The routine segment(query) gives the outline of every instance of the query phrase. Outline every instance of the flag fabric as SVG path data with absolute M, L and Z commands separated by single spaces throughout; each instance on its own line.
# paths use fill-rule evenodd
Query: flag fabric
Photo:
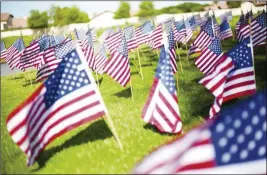
M 1 57 L 0 58 L 2 59 L 6 58 L 7 54 L 7 52 L 4 41 L 2 39 L 1 41 L 1 46 L 0 44 L 1 50 Z
M 171 29 L 172 31 L 173 29 L 174 18 L 170 18 L 172 19 L 167 20 L 164 22 L 165 30 L 166 33 L 170 33 Z
M 189 19 L 189 23 L 193 31 L 196 30 L 197 26 L 197 24 L 195 20 L 194 15 Z
M 218 61 L 219 61 L 223 54 L 221 46 L 220 39 L 216 37 L 217 38 L 212 39 L 212 41 L 210 45 L 202 51 L 201 55 L 195 60 L 195 65 L 199 68 L 202 73 L 207 74 L 208 74 L 214 70 L 214 67 Z
M 232 11 L 228 11 L 230 12 L 226 12 L 228 18 L 227 18 L 229 22 L 232 21 L 233 15 L 232 16 Z
M 188 53 L 188 55 L 191 55 L 197 53 L 201 53 L 199 52 L 203 51 L 196 46 L 192 44 L 191 43 Z
M 121 41 L 122 43 L 122 38 L 123 32 L 122 34 L 121 28 L 119 31 L 113 34 L 108 36 L 105 40 L 107 47 L 111 54 L 114 54 L 117 50 L 120 45 Z
M 185 21 L 177 21 L 175 27 L 176 25 L 176 30 L 179 32 L 175 34 L 177 35 L 174 36 L 176 41 L 178 42 L 185 43 L 186 39 L 186 31 L 187 33 L 186 28 L 184 22 Z
M 183 44 L 189 43 L 187 42 L 192 38 L 193 34 L 193 30 L 190 24 L 189 20 L 185 20 L 184 23 L 186 28 L 186 32 L 185 41 Z
M 172 68 L 169 54 L 165 50 L 163 46 L 162 46 L 156 74 L 154 78 L 152 86 L 150 90 L 149 96 L 146 102 L 142 111 L 142 117 L 144 121 L 153 125 L 157 127 L 161 132 L 176 133 L 180 133 L 182 130 L 182 123 L 180 118 L 180 114 L 176 89 L 174 76 L 172 72 Z
M 48 48 L 50 47 L 50 36 L 45 36 L 47 37 L 43 37 L 25 48 L 20 58 L 20 65 L 18 68 L 23 71 L 25 71 L 27 68 L 34 67 L 38 69 L 41 63 L 40 64 L 43 55 L 43 51 Z
M 194 18 L 197 25 L 200 26 L 201 24 L 202 23 L 200 14 L 196 14 L 195 16 L 194 14 Z
M 40 68 L 37 72 L 37 76 L 36 81 L 42 81 L 46 79 L 49 75 L 53 73 L 58 66 L 59 64 L 66 55 L 73 49 L 74 45 L 73 41 L 68 41 L 70 42 L 63 43 L 49 48 L 44 51 L 42 62 L 42 66 Z
M 222 113 L 218 115 L 216 120 L 211 120 L 193 129 L 181 137 L 177 138 L 169 143 L 165 144 L 148 155 L 136 165 L 132 171 L 133 174 L 266 174 L 266 90 L 247 99 L 240 101 L 234 105 L 222 111 Z
M 23 40 L 21 36 L 20 38 L 16 40 L 14 44 L 13 44 L 7 49 L 7 53 L 6 60 L 7 64 L 9 65 L 12 70 L 16 67 L 17 69 L 20 65 L 20 58 L 24 49 L 25 49 L 24 41 Z
M 90 30 L 89 29 L 87 33 L 86 34 L 86 35 L 81 43 L 82 50 L 84 54 L 84 55 L 89 67 L 93 69 L 94 69 L 95 59 L 94 60 L 94 55 L 93 40 L 92 35 Z
M 122 40 L 118 49 L 115 53 L 112 54 L 110 59 L 108 59 L 108 60 L 104 67 L 104 71 L 109 75 L 122 86 L 125 87 L 130 80 L 130 65 L 128 57 L 128 53 L 127 44 L 125 36 L 123 36 Z
M 8 131 L 14 141 L 27 156 L 27 162 L 28 166 L 33 164 L 41 151 L 51 142 L 65 133 L 93 120 L 105 114 L 107 110 L 90 71 L 89 71 L 85 62 L 84 61 L 83 53 L 78 48 L 70 51 L 62 60 L 53 74 L 51 74 L 45 82 L 38 87 L 33 94 L 12 112 L 9 115 L 6 122 Z
M 220 27 L 217 22 L 215 15 L 213 15 L 212 18 L 213 25 L 214 31 L 215 36 L 218 36 L 219 38 L 220 34 Z
M 223 58 L 226 60 L 231 59 L 234 66 L 232 68 L 230 61 L 226 61 L 226 63 L 218 63 L 219 66 L 216 66 L 215 70 L 213 73 L 206 76 L 199 82 L 204 85 L 215 97 L 215 101 L 210 110 L 210 117 L 216 116 L 214 115 L 219 112 L 221 107 L 222 103 L 228 101 L 232 99 L 237 98 L 248 95 L 250 95 L 256 92 L 256 84 L 251 50 L 252 49 L 248 46 L 251 40 L 247 39 L 233 47 Z
M 249 37 L 250 35 L 250 27 L 248 21 L 249 20 L 245 20 L 241 21 L 237 37 L 238 41 L 240 42 Z
M 126 39 L 127 45 L 128 50 L 132 50 L 138 47 L 138 44 L 135 37 L 135 29 L 133 25 L 129 26 L 124 29 L 124 34 Z
M 136 40 L 138 44 L 138 46 L 144 43 L 148 43 L 151 39 L 151 35 L 154 29 L 154 26 L 151 21 L 146 21 L 145 23 L 135 29 L 135 34 Z
M 171 64 L 172 70 L 174 74 L 177 72 L 177 68 L 176 57 L 175 47 L 174 38 L 173 30 L 171 29 L 170 29 L 168 37 L 168 40 L 169 44 L 168 42 L 169 49 L 168 47 L 169 51 L 168 49 L 169 52 Z
M 213 32 L 212 25 L 212 21 L 210 17 L 198 35 L 193 42 L 193 46 L 194 45 L 200 49 L 202 50 L 203 49 L 211 44 L 211 39 L 215 37 Z
M 228 38 L 233 37 L 232 31 L 229 23 L 228 20 L 224 20 L 220 25 L 220 39 L 223 40 Z
M 99 52 L 99 53 L 95 55 L 95 71 L 100 74 L 102 74 L 106 71 L 104 71 L 104 67 L 108 60 L 106 55 L 105 52 L 104 44 L 103 46 Z
M 83 30 L 77 30 L 75 27 L 74 31 L 74 35 L 77 40 L 83 40 L 86 36 L 86 32 Z
M 153 30 L 152 34 L 151 47 L 154 49 L 158 49 L 163 45 L 162 40 L 163 42 L 163 33 L 162 24 L 160 24 L 154 29 L 156 30 Z
M 241 10 L 241 15 L 239 19 L 239 20 L 236 25 L 235 30 L 236 35 L 238 35 L 240 27 L 240 24 L 243 23 L 244 19 L 244 15 L 242 11 Z
M 266 44 L 265 43 L 267 39 L 267 35 L 266 30 L 267 32 L 266 21 L 266 12 L 262 12 L 262 13 L 258 15 L 255 19 L 252 20 L 251 25 L 251 32 L 252 36 L 253 44 L 254 47 L 262 44 L 262 43 Z

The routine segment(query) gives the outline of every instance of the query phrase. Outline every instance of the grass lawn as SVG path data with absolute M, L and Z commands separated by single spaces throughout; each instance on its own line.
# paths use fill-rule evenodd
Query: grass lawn
M 173 139 L 177 135 L 165 134 L 161 134 L 153 127 L 145 123 L 141 118 L 141 113 L 144 103 L 146 102 L 153 79 L 158 59 L 156 52 L 150 52 L 148 48 L 143 48 L 140 54 L 144 78 L 142 81 L 139 74 L 138 60 L 134 60 L 134 54 L 130 53 L 131 73 L 134 95 L 134 102 L 132 101 L 130 87 L 123 88 L 116 82 L 108 76 L 104 75 L 99 78 L 100 87 L 100 91 L 102 95 L 124 147 L 123 151 L 120 150 L 109 128 L 104 119 L 99 119 L 69 132 L 52 142 L 40 155 L 36 163 L 30 167 L 26 167 L 26 157 L 13 141 L 7 131 L 6 124 L 6 118 L 9 113 L 29 96 L 40 84 L 36 83 L 31 87 L 27 73 L 21 73 L 14 76 L 1 77 L 1 156 L 2 160 L 1 167 L 2 174 L 29 173 L 43 173 L 47 174 L 52 173 L 105 173 L 129 173 L 135 164 L 151 151 L 167 141 Z M 209 109 L 215 98 L 201 85 L 197 83 L 203 76 L 194 64 L 194 57 L 190 58 L 189 65 L 187 59 L 185 50 L 180 51 L 182 60 L 183 72 L 182 74 L 178 60 L 177 64 L 179 69 L 178 74 L 179 89 L 178 92 L 179 104 L 183 126 L 185 132 L 204 122 L 204 117 L 208 115 Z M 266 76 L 266 71 L 265 47 L 255 49 L 255 67 L 257 86 L 258 90 L 262 89 L 267 86 L 265 82 Z M 229 50 L 236 42 L 231 39 L 222 42 L 224 51 Z M 37 73 L 33 71 L 29 73 L 33 81 Z M 224 108 L 238 101 L 234 100 L 223 105 Z

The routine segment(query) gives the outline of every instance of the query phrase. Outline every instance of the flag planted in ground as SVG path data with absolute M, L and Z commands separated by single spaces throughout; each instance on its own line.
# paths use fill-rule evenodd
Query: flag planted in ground
M 137 164 L 132 173 L 137 174 L 206 174 L 266 174 L 266 90 L 240 102 L 222 111 L 217 117 L 216 121 L 210 121 L 190 131 L 182 137 L 178 138 L 171 142 L 167 143 L 145 157 L 141 162 Z
M 258 15 L 255 19 L 252 20 L 251 25 L 251 32 L 252 36 L 253 44 L 254 47 L 260 45 L 262 45 L 266 43 L 267 37 L 266 16 L 266 12 L 262 12 L 262 13 Z

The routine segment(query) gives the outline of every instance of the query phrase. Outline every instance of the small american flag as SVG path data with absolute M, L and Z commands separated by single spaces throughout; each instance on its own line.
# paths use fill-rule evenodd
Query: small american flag
M 128 53 L 127 44 L 125 36 L 123 36 L 120 46 L 116 52 L 111 55 L 111 57 L 107 62 L 104 67 L 104 71 L 109 75 L 122 86 L 125 87 L 130 80 L 130 66 L 128 57 Z
M 266 174 L 266 91 L 261 92 L 248 99 L 243 100 L 223 111 L 216 120 L 209 121 L 202 125 L 190 131 L 182 137 L 180 137 L 162 146 L 147 156 L 134 168 L 133 173 L 136 174 Z
M 250 35 L 250 27 L 248 21 L 249 20 L 245 20 L 241 21 L 237 37 L 238 41 L 240 42 L 249 37 Z
M 193 30 L 191 25 L 190 24 L 189 20 L 185 20 L 184 23 L 186 28 L 186 32 L 185 41 L 183 44 L 189 43 L 187 42 L 192 38 L 193 34 Z
M 176 55 L 175 49 L 174 36 L 172 28 L 169 32 L 168 39 L 169 52 L 170 56 L 171 64 L 173 73 L 175 74 L 177 71 Z
M 161 132 L 178 133 L 182 132 L 182 125 L 180 117 L 180 113 L 178 103 L 175 81 L 174 76 L 172 72 L 172 68 L 169 54 L 165 51 L 164 46 L 162 46 L 158 65 L 157 70 L 149 95 L 148 99 L 143 109 L 142 113 L 142 117 L 144 120 L 146 122 L 156 126 Z
M 25 47 L 23 39 L 21 37 L 15 41 L 15 43 L 10 46 L 7 50 L 6 62 L 7 62 L 11 69 L 18 68 L 20 65 L 20 58 Z
M 24 71 L 26 69 L 31 67 L 35 67 L 35 68 L 39 69 L 40 64 L 43 52 L 45 49 L 49 48 L 50 44 L 50 36 L 45 36 L 47 37 L 43 37 L 37 41 L 32 43 L 32 44 L 26 47 L 23 52 L 20 58 L 20 64 L 19 69 Z
M 220 39 L 222 40 L 232 37 L 233 35 L 231 28 L 229 24 L 228 20 L 224 20 L 220 25 Z
M 217 38 L 213 38 L 211 43 L 208 47 L 204 49 L 200 56 L 195 60 L 195 64 L 200 70 L 202 72 L 205 74 L 208 74 L 214 70 L 214 67 L 218 61 L 219 61 L 223 54 L 221 46 L 220 39 L 216 37 Z
M 135 34 L 136 40 L 138 44 L 138 46 L 144 43 L 148 43 L 151 39 L 151 35 L 154 29 L 154 26 L 151 21 L 147 21 L 142 25 L 140 26 L 135 29 Z
M 193 31 L 196 30 L 197 26 L 197 24 L 195 20 L 194 15 L 189 19 L 189 23 Z
M 193 42 L 193 46 L 194 45 L 200 49 L 202 50 L 203 49 L 211 44 L 211 39 L 214 38 L 214 35 L 212 27 L 212 21 L 210 17 L 209 19 L 205 25 L 203 27 L 201 31 L 198 35 Z
M 73 41 L 69 41 L 49 48 L 45 50 L 43 56 L 42 61 L 42 65 L 38 71 L 37 72 L 37 76 L 36 80 L 39 81 L 45 80 L 49 75 L 53 73 L 58 66 L 58 65 L 67 54 L 73 49 L 74 45 Z
M 164 22 L 165 30 L 166 33 L 170 33 L 171 30 L 173 30 L 174 23 L 173 25 L 174 21 L 174 18 L 172 18 Z
M 83 40 L 86 36 L 86 32 L 83 30 L 77 30 L 75 27 L 74 31 L 74 35 L 77 40 Z
M 236 25 L 235 30 L 236 35 L 238 35 L 240 27 L 240 24 L 243 23 L 244 19 L 244 15 L 242 11 L 241 12 L 242 14 L 241 15 L 239 19 L 239 20 Z
M 100 74 L 102 74 L 106 71 L 104 71 L 104 67 L 108 60 L 106 55 L 104 45 L 103 45 L 98 54 L 95 55 L 95 71 Z
M 163 45 L 162 41 L 163 39 L 163 33 L 162 24 L 159 24 L 155 29 L 152 34 L 151 46 L 153 49 L 157 49 L 161 47 Z
M 177 21 L 175 25 L 176 26 L 176 30 L 178 31 L 175 36 L 174 35 L 176 41 L 178 42 L 185 43 L 186 37 L 186 28 L 184 22 L 185 21 Z
M 135 35 L 135 30 L 133 25 L 129 26 L 124 29 L 124 34 L 126 38 L 127 46 L 128 50 L 131 50 L 137 48 L 138 46 Z
M 84 38 L 80 43 L 80 45 L 84 54 L 85 58 L 88 63 L 88 66 L 93 69 L 94 69 L 95 64 L 94 53 L 93 40 L 91 32 L 91 30 L 87 30 L 89 31 L 87 32 L 85 37 Z
M 267 39 L 267 35 L 266 30 L 267 32 L 266 21 L 266 12 L 262 12 L 262 13 L 258 15 L 255 19 L 252 20 L 251 25 L 251 29 L 253 44 L 254 47 L 258 45 L 260 45 L 265 44 L 265 43 Z
M 1 57 L 0 58 L 2 59 L 6 58 L 7 54 L 7 52 L 4 41 L 2 39 L 1 41 L 1 46 L 0 44 L 1 50 Z
M 220 34 L 220 27 L 217 22 L 215 15 L 213 15 L 212 18 L 213 25 L 215 36 L 218 36 L 219 38 Z
M 62 60 L 55 71 L 48 78 L 33 94 L 10 114 L 7 119 L 7 129 L 13 140 L 27 156 L 27 162 L 28 166 L 32 165 L 42 150 L 51 142 L 65 133 L 106 114 L 107 110 L 90 71 L 88 69 L 82 53 L 79 49 L 72 49 Z
M 188 55 L 190 55 L 201 52 L 201 49 L 200 49 L 196 46 L 192 44 L 191 43 L 188 53 Z
M 105 40 L 105 41 L 107 45 L 107 47 L 111 54 L 114 54 L 117 50 L 120 45 L 120 44 L 122 41 L 122 37 L 123 33 L 121 29 L 119 29 L 119 31 L 115 33 L 108 36 Z

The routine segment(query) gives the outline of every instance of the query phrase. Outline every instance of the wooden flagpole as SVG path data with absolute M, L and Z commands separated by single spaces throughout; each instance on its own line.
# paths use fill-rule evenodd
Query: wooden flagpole
M 176 44 L 178 52 L 178 57 L 181 69 L 181 70 L 183 74 L 183 70 L 180 56 L 179 49 L 177 42 L 176 43 Z
M 140 75 L 142 80 L 143 80 L 143 76 L 142 67 L 139 54 L 139 49 L 137 47 L 137 53 L 138 59 L 140 70 Z
M 133 91 L 132 80 L 130 76 L 130 86 L 132 98 L 133 103 L 134 101 Z
M 250 37 L 250 44 L 249 45 L 251 46 L 249 46 L 251 49 L 252 59 L 253 65 L 253 69 L 254 75 L 256 78 L 255 70 L 255 63 L 254 56 L 253 43 L 252 36 L 251 27 L 251 23 L 250 19 L 248 19 L 249 23 Z M 256 79 L 255 80 L 255 87 L 256 85 Z

